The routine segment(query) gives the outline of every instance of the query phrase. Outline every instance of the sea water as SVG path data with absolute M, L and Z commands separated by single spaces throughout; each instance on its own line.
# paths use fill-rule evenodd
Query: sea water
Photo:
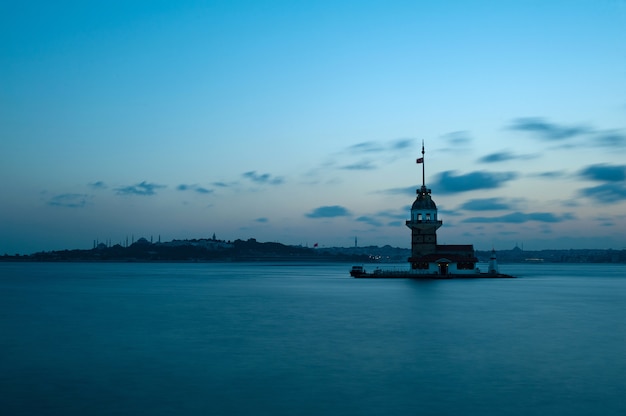
M 626 265 L 500 265 L 501 271 L 520 276 L 516 279 L 489 279 L 432 281 L 356 279 L 348 277 L 349 264 L 134 264 L 0 263 L 0 413 L 8 415 L 487 415 L 626 415 Z

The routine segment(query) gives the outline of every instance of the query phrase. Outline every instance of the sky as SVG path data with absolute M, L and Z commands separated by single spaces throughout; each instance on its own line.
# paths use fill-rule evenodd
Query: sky
M 404 225 L 422 178 L 421 166 L 415 163 L 425 142 L 425 179 L 444 223 L 437 233 L 439 244 L 473 244 L 478 250 L 521 248 L 526 250 L 600 248 L 626 249 L 626 0 L 509 1 L 158 1 L 32 1 L 2 1 L 0 8 L 0 255 L 92 247 L 94 241 L 124 244 L 142 237 L 163 241 L 198 238 L 249 239 L 322 247 L 364 245 L 410 247 L 410 230 Z

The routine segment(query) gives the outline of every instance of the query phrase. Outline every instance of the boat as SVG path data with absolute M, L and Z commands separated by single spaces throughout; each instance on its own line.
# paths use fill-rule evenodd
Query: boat
M 425 185 L 424 143 L 422 142 L 422 157 L 417 159 L 417 163 L 422 165 L 422 186 L 415 191 L 417 195 L 410 212 L 411 218 L 406 221 L 406 226 L 411 229 L 411 256 L 408 260 L 410 268 L 397 270 L 375 268 L 372 272 L 367 272 L 362 265 L 353 266 L 350 272 L 351 276 L 357 278 L 401 278 L 424 279 L 483 278 L 513 278 L 513 276 L 499 272 L 494 248 L 490 258 L 487 272 L 483 273 L 476 266 L 477 260 L 473 245 L 469 244 L 457 245 L 443 245 L 437 244 L 437 231 L 444 223 L 439 219 L 437 207 L 431 196 L 432 191 Z

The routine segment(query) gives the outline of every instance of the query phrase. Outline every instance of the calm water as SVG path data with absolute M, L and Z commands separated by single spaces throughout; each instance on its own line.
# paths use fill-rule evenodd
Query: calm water
M 626 265 L 505 265 L 500 268 L 521 278 L 435 281 L 387 280 L 355 280 L 348 276 L 349 265 L 176 264 L 0 264 L 0 407 L 2 414 L 125 415 L 557 415 L 626 415 Z

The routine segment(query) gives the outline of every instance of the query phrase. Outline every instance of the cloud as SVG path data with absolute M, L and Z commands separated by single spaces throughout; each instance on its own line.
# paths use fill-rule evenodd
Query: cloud
M 255 219 L 255 222 L 264 223 L 265 223 L 269 222 L 268 218 L 262 217 Z
M 578 192 L 584 197 L 596 199 L 603 203 L 614 203 L 626 200 L 626 187 L 621 183 L 608 183 L 594 187 L 585 188 Z
M 373 170 L 377 169 L 377 165 L 376 167 L 371 161 L 364 160 L 359 162 L 358 162 L 348 165 L 342 167 L 339 169 L 352 170 Z
M 213 193 L 213 190 L 208 189 L 194 184 L 193 185 L 179 184 L 176 189 L 180 191 L 193 191 L 197 193 L 204 194 L 208 194 Z
M 383 146 L 375 142 L 370 141 L 366 142 L 362 142 L 354 145 L 349 146 L 346 150 L 347 153 L 354 154 L 380 152 L 385 150 L 384 146 Z
M 379 227 L 384 225 L 379 221 L 373 217 L 369 216 L 361 216 L 357 218 L 356 217 L 356 221 L 365 223 L 372 226 Z
M 484 199 L 473 199 L 466 202 L 460 206 L 460 209 L 463 209 L 471 211 L 477 211 L 500 210 L 508 210 L 512 209 L 512 205 L 501 198 L 486 198 Z
M 470 223 L 513 223 L 517 224 L 532 221 L 548 223 L 555 223 L 575 219 L 573 215 L 568 213 L 558 216 L 552 213 L 541 212 L 531 213 L 526 213 L 516 212 L 511 214 L 495 217 L 471 217 L 464 220 L 461 222 Z
M 405 219 L 409 216 L 411 205 L 408 205 L 405 210 L 399 211 L 398 210 L 394 211 L 389 210 L 387 211 L 380 211 L 375 215 L 388 218 L 404 220 Z
M 402 150 L 407 149 L 413 146 L 414 139 L 399 139 L 398 140 L 392 141 L 390 146 L 391 150 Z
M 542 118 L 538 117 L 530 117 L 528 118 L 521 118 L 515 119 L 509 129 L 514 130 L 532 133 L 538 138 L 550 141 L 556 141 L 568 139 L 592 132 L 588 127 L 580 126 L 564 126 L 549 122 Z
M 84 194 L 69 193 L 65 194 L 60 194 L 53 197 L 48 201 L 48 205 L 58 207 L 78 208 L 82 208 L 87 204 L 87 200 L 91 196 Z
M 468 131 L 456 131 L 447 133 L 439 137 L 444 140 L 448 142 L 452 145 L 458 145 L 456 146 L 465 145 L 471 143 L 472 139 Z
M 610 182 L 620 182 L 626 179 L 626 165 L 617 166 L 613 165 L 600 164 L 598 165 L 592 165 L 585 168 L 579 172 L 580 176 L 586 179 Z
M 409 217 L 410 205 L 404 210 L 388 210 L 380 211 L 374 214 L 366 215 L 361 216 L 355 219 L 355 221 L 364 223 L 375 227 L 388 226 L 392 227 L 397 226 L 403 225 L 408 217 Z
M 611 130 L 597 133 L 594 139 L 596 143 L 600 146 L 607 147 L 612 147 L 617 148 L 626 146 L 626 133 L 622 130 Z
M 95 181 L 97 182 L 89 183 L 88 185 L 90 188 L 95 189 L 107 189 L 107 188 L 106 184 L 102 181 Z
M 264 173 L 266 174 L 257 174 L 255 170 L 243 173 L 243 176 L 253 182 L 261 184 L 278 185 L 284 183 L 283 178 L 277 177 L 272 178 L 271 174 Z
M 218 182 L 213 182 L 212 185 L 219 187 L 229 187 L 230 185 L 224 182 L 216 181 Z
M 506 161 L 516 158 L 509 152 L 496 152 L 498 153 L 493 153 L 482 157 L 477 161 L 484 163 L 492 163 Z
M 535 175 L 536 176 L 548 179 L 559 178 L 565 176 L 565 172 L 563 171 L 545 171 L 547 172 L 542 172 Z
M 437 188 L 437 192 L 444 193 L 454 193 L 482 189 L 491 189 L 500 187 L 506 182 L 516 178 L 518 175 L 513 172 L 493 172 L 477 171 L 462 175 L 456 175 L 454 171 L 445 171 L 437 175 L 433 188 Z
M 308 171 L 304 176 L 316 178 L 321 175 L 325 175 L 332 170 L 342 170 L 365 171 L 375 170 L 382 166 L 392 163 L 398 158 L 406 155 L 408 149 L 414 145 L 416 139 L 408 138 L 401 138 L 387 141 L 368 141 L 355 144 L 347 147 L 329 156 L 328 160 L 320 164 L 316 167 Z
M 345 208 L 341 206 L 336 205 L 332 206 L 324 206 L 316 208 L 305 216 L 312 218 L 329 218 L 347 216 L 351 215 L 349 211 Z
M 391 195 L 416 195 L 416 190 L 422 186 L 420 185 L 415 185 L 410 187 L 392 188 L 380 191 L 377 192 L 380 193 Z
M 494 153 L 484 156 L 478 160 L 478 162 L 485 163 L 494 163 L 501 162 L 518 159 L 531 159 L 537 157 L 532 155 L 516 155 L 509 152 L 505 151 L 503 152 L 498 152 Z
M 464 215 L 458 210 L 450 210 L 442 209 L 440 206 L 438 209 L 440 216 L 444 215 L 447 217 L 456 217 Z
M 144 181 L 138 184 L 122 187 L 116 189 L 118 195 L 136 195 L 147 196 L 156 194 L 155 190 L 165 188 L 167 186 L 158 184 L 150 183 Z
M 395 160 L 397 154 L 413 146 L 414 139 L 399 139 L 386 142 L 374 142 L 372 141 L 359 143 L 348 147 L 341 153 L 356 156 L 366 154 L 379 153 L 387 153 L 381 160 L 379 156 L 376 160 L 386 163 Z M 339 169 L 348 170 L 374 170 L 379 167 L 371 160 L 365 159 L 361 159 L 361 160 L 345 165 L 339 167 Z
M 612 221 L 612 218 L 609 218 L 601 216 L 598 216 L 594 218 L 593 219 L 598 222 L 600 226 L 607 226 L 607 227 L 616 225 L 614 221 Z
M 373 153 L 390 152 L 399 152 L 412 147 L 414 143 L 414 139 L 403 138 L 388 141 L 386 142 L 380 142 L 370 141 L 358 143 L 350 146 L 344 150 L 344 153 L 348 153 L 352 155 Z

